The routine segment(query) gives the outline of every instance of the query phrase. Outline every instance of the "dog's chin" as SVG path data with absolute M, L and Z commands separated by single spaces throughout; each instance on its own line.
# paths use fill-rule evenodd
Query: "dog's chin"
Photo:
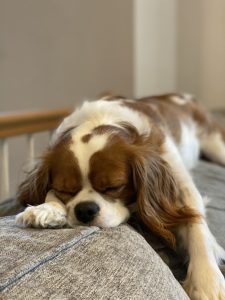
M 92 221 L 85 223 L 79 221 L 74 214 L 74 205 L 69 207 L 67 211 L 67 222 L 70 227 L 81 226 L 94 226 L 102 228 L 109 228 L 116 227 L 124 223 L 128 220 L 130 216 L 130 212 L 128 208 L 126 206 L 122 205 L 120 201 L 115 202 L 111 204 L 106 201 L 102 201 L 101 206 L 101 208 L 99 212 Z
M 119 218 L 109 218 L 100 216 L 95 218 L 93 221 L 85 223 L 83 223 L 74 218 L 75 217 L 68 218 L 68 223 L 69 227 L 84 226 L 92 226 L 102 228 L 111 228 L 116 227 L 127 222 L 130 216 L 130 215 L 127 209 L 126 214 L 125 212 L 122 218 L 122 216 Z
M 103 228 L 101 229 L 107 228 L 111 228 L 116 227 L 126 222 L 125 220 L 122 222 L 123 221 L 119 222 L 115 223 L 117 224 L 104 223 L 97 220 L 93 220 L 92 222 L 88 222 L 86 223 L 80 222 L 76 220 L 74 220 L 69 222 L 68 221 L 68 226 L 72 228 L 74 227 L 81 226 L 92 227 L 90 226 L 96 227 Z

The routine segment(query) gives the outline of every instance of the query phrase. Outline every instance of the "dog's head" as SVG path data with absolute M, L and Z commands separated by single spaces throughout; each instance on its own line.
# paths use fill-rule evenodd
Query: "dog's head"
M 136 128 L 127 123 L 120 123 L 115 125 L 105 124 L 90 129 L 88 124 L 70 128 L 61 133 L 25 180 L 19 187 L 18 200 L 24 204 L 31 204 L 35 205 L 43 203 L 48 192 L 52 191 L 58 199 L 65 204 L 68 214 L 68 223 L 72 226 L 78 224 L 94 225 L 101 227 L 114 227 L 126 221 L 130 216 L 129 207 L 135 203 L 141 218 L 149 228 L 170 242 L 174 242 L 172 228 L 193 218 L 193 212 L 184 207 L 178 207 L 179 191 L 169 166 L 162 158 L 164 135 L 156 128 L 152 128 L 149 135 L 140 135 Z

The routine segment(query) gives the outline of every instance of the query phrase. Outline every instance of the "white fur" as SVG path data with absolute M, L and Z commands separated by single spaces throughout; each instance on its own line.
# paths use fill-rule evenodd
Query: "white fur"
M 181 96 L 177 95 L 170 96 L 170 99 L 175 103 L 179 105 L 185 105 L 191 101 L 193 100 L 193 95 L 189 94 L 183 93 Z
M 87 176 L 89 172 L 89 162 L 92 155 L 97 152 L 103 149 L 107 142 L 108 136 L 107 134 L 96 135 L 92 138 L 90 140 L 87 144 L 81 141 L 82 136 L 91 133 L 92 129 L 95 129 L 91 126 L 85 126 L 85 128 L 79 128 L 79 130 L 75 130 L 72 136 L 72 143 L 70 147 L 71 150 L 74 154 L 77 159 L 78 164 L 80 168 L 83 180 L 87 180 Z
M 53 228 L 62 227 L 67 224 L 67 216 L 64 210 L 55 207 L 50 204 L 46 203 L 40 205 L 27 207 L 24 212 L 21 213 L 16 216 L 16 224 L 24 226 L 40 228 Z
M 214 161 L 219 163 L 225 165 L 225 144 L 220 133 L 218 132 L 213 132 L 210 134 L 201 136 L 201 146 L 203 150 L 205 155 L 209 157 Z
M 128 108 L 122 105 L 120 100 L 116 101 L 112 101 L 98 100 L 99 101 L 88 102 L 84 102 L 82 106 L 66 118 L 64 120 L 58 128 L 56 132 L 56 136 L 69 127 L 78 126 L 87 122 L 91 124 L 90 127 L 94 128 L 102 124 L 115 125 L 121 122 L 131 122 L 136 128 L 140 134 L 146 133 L 147 134 L 150 132 L 149 121 L 147 117 L 134 110 Z
M 53 228 L 62 227 L 67 224 L 67 214 L 65 206 L 61 203 L 61 201 L 56 198 L 52 192 L 53 191 L 49 191 L 46 197 L 45 203 L 37 206 L 30 206 L 26 208 L 24 212 L 21 213 L 16 216 L 16 224 L 18 225 L 30 227 L 43 228 Z
M 199 157 L 200 149 L 199 141 L 197 137 L 196 127 L 195 123 L 190 120 L 188 123 L 182 123 L 181 126 L 181 140 L 178 146 L 179 151 L 183 161 L 187 169 L 189 170 L 196 166 Z
M 225 283 L 224 278 L 218 266 L 218 259 L 224 258 L 224 253 L 222 253 L 221 248 L 217 243 L 215 239 L 212 235 L 204 219 L 201 224 L 196 224 L 187 227 L 187 232 L 188 240 L 186 240 L 187 246 L 189 253 L 190 259 L 188 269 L 188 273 L 183 285 L 191 299 L 206 299 L 210 300 L 225 299 Z
M 91 201 L 95 202 L 100 208 L 99 213 L 95 218 L 89 225 L 101 227 L 113 227 L 117 226 L 126 221 L 129 217 L 129 210 L 121 203 L 119 199 L 114 202 L 109 200 L 105 200 L 100 194 L 94 191 L 91 187 L 87 185 L 76 197 L 69 202 L 67 206 L 68 214 L 68 222 L 70 226 L 81 224 L 76 218 L 74 213 L 74 209 L 77 204 L 82 202 Z
M 165 160 L 170 166 L 176 179 L 179 184 L 179 188 L 190 194 L 187 199 L 188 203 L 185 203 L 189 206 L 193 208 L 197 208 L 197 209 L 200 213 L 204 215 L 205 213 L 205 208 L 204 203 L 200 194 L 196 187 L 190 174 L 187 170 L 187 169 L 183 161 L 183 159 L 177 147 L 171 138 L 167 137 L 164 146 L 164 154 L 162 155 Z

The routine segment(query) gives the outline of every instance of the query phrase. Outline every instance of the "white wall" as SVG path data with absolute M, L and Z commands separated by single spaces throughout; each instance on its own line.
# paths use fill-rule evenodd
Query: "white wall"
M 168 1 L 162 0 L 134 0 L 134 90 L 136 96 L 140 96 L 171 91 L 189 92 L 195 94 L 201 102 L 210 108 L 225 108 L 225 0 L 172 0 Z
M 200 83 L 202 60 L 201 54 L 202 44 L 202 29 L 203 25 L 202 20 L 202 5 L 201 0 L 178 0 L 177 3 L 177 83 L 177 87 L 180 91 L 184 91 L 195 94 L 198 98 L 200 95 Z
M 0 111 L 21 109 L 50 108 L 62 106 L 79 102 L 85 97 L 93 97 L 106 90 L 114 90 L 119 93 L 132 94 L 133 78 L 133 57 L 132 53 L 133 39 L 132 1 L 128 0 L 46 0 L 0 0 Z
M 202 1 L 203 19 L 203 38 L 201 51 L 202 61 L 202 72 L 200 82 L 200 90 L 201 94 L 200 97 L 205 101 L 208 106 L 213 107 L 221 107 L 225 108 L 225 0 L 216 0 L 212 1 L 208 0 Z
M 177 0 L 178 12 L 178 21 L 177 25 L 178 31 L 178 64 L 177 87 L 178 89 L 192 92 L 207 106 L 211 108 L 225 108 L 225 21 L 225 1 L 221 0 L 187 0 Z
M 177 66 L 176 51 L 176 0 L 164 1 L 166 0 L 134 0 L 134 86 L 135 96 L 139 97 L 141 96 L 173 91 L 176 89 L 176 70 Z

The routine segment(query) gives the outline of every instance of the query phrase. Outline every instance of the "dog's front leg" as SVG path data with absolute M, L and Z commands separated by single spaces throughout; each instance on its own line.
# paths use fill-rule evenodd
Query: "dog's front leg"
M 183 236 L 184 245 L 187 249 L 189 254 L 189 263 L 187 277 L 185 281 L 183 282 L 183 286 L 192 300 L 201 300 L 205 299 L 210 300 L 220 300 L 225 299 L 225 283 L 224 278 L 222 274 L 219 269 L 216 258 L 218 255 L 221 249 L 214 239 L 212 238 L 206 223 L 203 220 L 201 224 L 197 224 L 187 225 L 186 232 L 186 236 Z
M 181 236 L 183 244 L 187 251 L 189 256 L 189 263 L 187 277 L 183 284 L 185 289 L 192 300 L 225 300 L 225 280 L 218 266 L 219 258 L 225 258 L 224 251 L 217 243 L 209 229 L 205 219 L 205 215 L 204 202 L 189 173 L 186 169 L 176 148 L 172 143 L 165 144 L 166 153 L 163 157 L 170 166 L 182 193 L 182 200 L 184 204 L 194 209 L 200 213 L 202 217 L 198 223 L 188 224 L 186 226 L 177 229 L 177 233 Z
M 46 196 L 45 203 L 41 204 L 37 206 L 29 206 L 22 212 L 16 216 L 16 224 L 21 225 L 26 227 L 45 228 L 59 228 L 65 226 L 67 223 L 67 213 L 65 205 L 57 198 L 55 196 L 53 192 L 49 191 Z

